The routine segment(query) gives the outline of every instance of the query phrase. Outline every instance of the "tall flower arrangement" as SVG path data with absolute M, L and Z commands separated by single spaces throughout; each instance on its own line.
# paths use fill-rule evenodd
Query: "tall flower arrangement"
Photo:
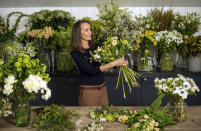
M 116 4 L 112 2 L 109 2 L 104 5 L 100 4 L 98 4 L 99 15 L 98 13 L 99 20 L 102 22 L 101 34 L 103 35 L 101 37 L 106 40 L 108 38 L 106 37 L 111 37 L 116 36 L 120 39 L 125 39 L 131 41 L 133 41 L 140 37 L 141 33 L 145 30 L 141 28 L 138 28 L 137 22 L 133 19 L 133 17 L 131 13 L 127 8 L 125 9 L 120 9 L 120 7 Z M 140 30 L 141 29 L 143 30 Z
M 37 59 L 32 59 L 27 55 L 21 53 L 16 56 L 10 56 L 9 59 L 8 63 L 1 63 L 0 68 L 1 68 L 0 75 L 0 79 L 4 84 L 3 88 L 2 89 L 3 94 L 9 98 L 12 102 L 25 103 L 25 102 L 35 98 L 36 96 L 37 95 L 42 94 L 42 98 L 46 100 L 50 98 L 51 94 L 51 90 L 47 87 L 47 83 L 50 79 L 49 76 L 50 75 L 45 73 L 46 69 L 46 66 L 42 64 L 43 65 L 39 64 L 39 60 Z
M 170 100 L 170 105 L 169 109 L 170 113 L 172 113 L 176 120 L 180 122 L 185 120 L 186 118 L 186 114 L 183 106 L 183 102 L 186 98 L 187 100 L 188 95 L 196 94 L 196 92 L 200 92 L 200 90 L 196 84 L 193 79 L 182 76 L 184 75 L 177 74 L 179 75 L 175 78 L 171 78 L 163 79 L 165 78 L 159 79 L 160 78 L 155 78 L 155 86 L 159 93 L 164 94 L 168 96 Z
M 156 33 L 155 38 L 158 43 L 159 51 L 161 53 L 163 53 L 163 58 L 161 62 L 161 70 L 164 71 L 171 71 L 173 68 L 173 62 L 170 57 L 170 53 L 172 53 L 175 49 L 176 51 L 176 47 L 180 45 L 183 41 L 183 39 L 182 35 L 178 32 L 174 30 L 175 31 L 161 31 Z
M 154 35 L 157 33 L 155 32 L 150 30 L 146 30 L 145 33 L 142 34 L 140 38 L 135 41 L 134 50 L 135 50 L 140 53 L 140 58 L 138 62 L 138 70 L 141 71 L 152 71 L 153 69 L 153 65 L 152 65 L 153 63 L 151 57 L 152 54 L 153 56 L 153 52 L 150 51 L 151 47 L 156 46 L 157 46 L 157 40 L 156 42 Z
M 13 110 L 15 114 L 16 121 L 16 125 L 19 126 L 25 126 L 29 124 L 30 118 L 30 108 L 29 101 L 34 99 L 37 95 L 42 95 L 42 99 L 48 100 L 51 96 L 51 91 L 48 87 L 47 84 L 50 79 L 48 74 L 45 73 L 46 69 L 46 67 L 44 64 L 40 64 L 38 59 L 31 59 L 28 55 L 21 53 L 17 54 L 19 55 L 9 57 L 9 61 L 7 63 L 3 63 L 3 61 L 0 65 L 0 81 L 4 83 L 4 86 L 0 88 L 2 92 L 9 101 L 13 103 Z
M 102 46 L 97 48 L 94 52 L 90 52 L 91 54 L 91 60 L 94 60 L 102 64 L 105 64 L 114 60 L 118 58 L 120 58 L 125 55 L 126 52 L 132 50 L 133 48 L 132 44 L 130 43 L 126 40 L 120 40 L 116 37 L 109 37 L 103 44 Z M 127 83 L 130 91 L 131 92 L 132 87 L 139 86 L 138 82 L 136 81 L 136 77 L 139 77 L 139 74 L 134 71 L 126 66 L 121 66 L 120 69 L 117 84 L 116 89 L 121 83 L 123 90 L 123 94 L 124 98 L 126 97 L 125 93 L 124 84 L 124 78 Z

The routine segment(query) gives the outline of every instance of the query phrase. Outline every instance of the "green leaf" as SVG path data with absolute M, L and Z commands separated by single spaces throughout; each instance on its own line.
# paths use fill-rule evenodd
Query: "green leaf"
M 151 108 L 152 112 L 156 111 L 156 109 L 157 111 L 160 106 L 162 102 L 163 97 L 164 99 L 165 94 L 162 94 L 156 98 L 157 99 L 153 101 L 151 105 Z

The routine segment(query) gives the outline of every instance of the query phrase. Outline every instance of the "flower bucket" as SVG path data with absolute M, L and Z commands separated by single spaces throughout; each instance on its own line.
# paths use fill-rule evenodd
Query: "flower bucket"
M 188 71 L 193 72 L 201 72 L 201 56 L 192 56 L 194 57 L 189 57 L 188 60 Z

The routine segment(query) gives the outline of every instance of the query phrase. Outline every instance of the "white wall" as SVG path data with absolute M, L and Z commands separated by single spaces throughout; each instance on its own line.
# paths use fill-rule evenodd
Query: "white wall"
M 16 11 L 25 13 L 26 14 L 31 14 L 38 11 L 45 9 L 54 10 L 62 10 L 67 11 L 71 13 L 71 15 L 75 16 L 76 20 L 80 19 L 87 16 L 92 18 L 97 19 L 98 10 L 97 7 L 31 7 L 27 8 L 0 8 L 0 15 L 4 18 L 6 18 L 9 13 L 14 12 Z M 188 12 L 196 12 L 200 14 L 201 14 L 201 7 L 165 7 L 165 9 L 169 9 L 170 8 L 174 10 L 176 12 L 180 12 L 181 14 L 185 14 Z M 155 7 L 126 7 L 127 8 L 131 11 L 133 12 L 133 16 L 136 15 L 143 14 L 141 15 L 146 15 L 147 11 L 154 8 Z M 19 29 L 19 31 L 23 30 L 24 25 L 26 22 L 27 21 L 25 17 L 21 22 L 18 29 Z M 15 18 L 13 18 L 16 16 L 12 16 L 14 17 L 11 19 L 11 26 L 13 22 L 14 23 Z M 125 7 L 121 7 L 124 8 L 126 8 Z

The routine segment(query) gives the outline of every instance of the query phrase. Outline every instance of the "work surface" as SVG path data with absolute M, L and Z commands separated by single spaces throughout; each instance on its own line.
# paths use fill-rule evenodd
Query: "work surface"
M 186 121 L 179 123 L 177 124 L 179 125 L 167 126 L 165 129 L 165 131 L 201 131 L 201 106 L 187 106 L 186 109 L 188 117 Z M 71 110 L 72 110 L 80 114 L 80 118 L 82 121 L 81 125 L 80 126 L 82 127 L 94 121 L 94 119 L 91 119 L 89 116 L 89 112 L 94 110 L 94 109 L 98 107 L 79 107 L 81 106 L 73 107 L 68 107 L 70 106 L 64 108 Z M 0 131 L 35 131 L 37 130 L 30 127 L 26 127 L 22 128 L 17 127 L 13 124 L 8 122 L 8 121 L 0 119 Z M 124 125 L 117 122 L 103 122 L 101 123 L 104 128 L 104 131 L 124 131 L 129 127 L 126 125 Z M 134 110 L 138 110 L 143 107 L 138 106 L 134 107 L 131 106 L 129 107 L 117 106 L 119 107 L 113 107 L 119 109 L 125 108 Z M 32 109 L 35 109 L 40 107 L 32 107 Z M 33 112 L 32 114 L 32 118 L 33 118 L 35 114 Z M 100 108 L 99 106 L 98 108 Z

